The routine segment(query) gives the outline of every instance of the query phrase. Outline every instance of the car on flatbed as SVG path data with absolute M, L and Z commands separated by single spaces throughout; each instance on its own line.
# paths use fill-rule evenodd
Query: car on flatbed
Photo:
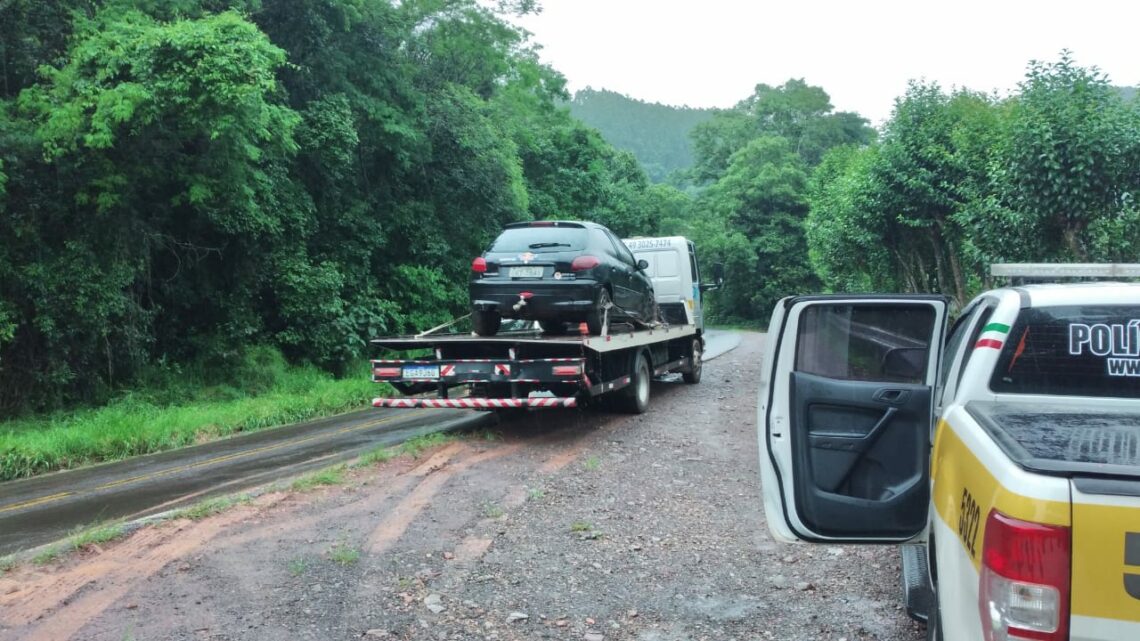
M 390 384 L 404 396 L 373 398 L 374 407 L 499 409 L 573 407 L 604 400 L 627 412 L 640 413 L 648 409 L 651 378 L 677 372 L 689 385 L 700 382 L 703 366 L 704 336 L 700 292 L 718 287 L 720 282 L 704 284 L 691 280 L 699 274 L 694 246 L 681 237 L 655 239 L 653 263 L 643 259 L 634 260 L 632 252 L 619 240 L 612 241 L 630 255 L 626 263 L 654 270 L 662 279 L 670 281 L 665 308 L 672 309 L 668 320 L 638 321 L 604 308 L 599 315 L 601 326 L 571 331 L 542 322 L 541 331 L 532 327 L 502 331 L 493 336 L 482 335 L 477 315 L 472 334 L 455 331 L 455 322 L 411 336 L 379 338 L 370 342 L 387 354 L 372 361 L 372 380 Z M 527 225 L 524 229 L 520 242 L 545 243 L 562 236 L 531 236 L 529 232 L 548 230 L 553 227 Z M 604 228 L 586 223 L 556 223 L 581 233 L 594 234 Z M 543 269 L 560 268 L 557 261 L 535 260 Z M 583 277 L 587 287 L 599 287 L 597 278 Z M 515 263 L 502 260 L 495 269 L 511 268 Z M 667 263 L 673 267 L 655 269 Z
M 1140 283 L 1068 283 L 1010 286 L 983 293 L 964 308 L 947 333 L 947 299 L 939 296 L 845 295 L 788 297 L 773 312 L 760 395 L 758 422 L 764 504 L 769 530 L 779 541 L 903 543 L 903 583 L 907 612 L 926 623 L 928 638 L 951 641 L 1030 639 L 1054 641 L 1120 641 L 1140 639 Z M 1140 266 L 1114 265 L 1099 270 L 1083 265 L 1076 273 L 1140 276 Z M 1028 274 L 1037 269 L 1065 275 L 1057 266 L 1027 266 Z
M 585 322 L 592 335 L 600 334 L 607 316 L 644 325 L 657 320 L 653 283 L 643 271 L 649 264 L 635 258 L 633 254 L 609 229 L 596 223 L 568 221 L 532 221 L 507 225 L 485 253 L 473 260 L 469 284 L 474 332 L 484 336 L 496 335 L 503 318 L 538 321 L 546 333 L 562 333 L 570 325 Z

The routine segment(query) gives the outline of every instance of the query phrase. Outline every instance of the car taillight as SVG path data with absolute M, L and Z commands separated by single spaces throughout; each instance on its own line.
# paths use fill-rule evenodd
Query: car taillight
M 375 367 L 373 371 L 374 376 L 378 378 L 397 378 L 401 376 L 402 372 L 401 367 Z
M 985 641 L 1003 641 L 1025 639 L 1052 641 L 1067 641 L 1069 620 L 1071 545 L 1069 528 L 1022 521 L 992 510 L 986 520 L 979 591 L 979 605 Z
M 473 272 L 480 273 L 485 273 L 487 270 L 487 264 L 486 260 L 482 257 L 476 257 L 472 262 L 471 268 Z
M 578 376 L 581 372 L 581 366 L 576 364 L 572 365 L 553 366 L 552 370 L 554 376 Z
M 577 272 L 592 269 L 598 266 L 601 263 L 597 257 L 585 255 L 587 256 L 579 256 L 573 259 L 571 263 L 571 271 Z
M 557 226 L 555 221 L 533 221 L 529 223 L 529 227 L 553 227 Z

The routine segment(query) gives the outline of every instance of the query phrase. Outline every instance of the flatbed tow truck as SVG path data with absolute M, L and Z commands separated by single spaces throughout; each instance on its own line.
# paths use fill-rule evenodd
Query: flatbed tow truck
M 372 381 L 389 383 L 405 396 L 373 398 L 373 407 L 408 408 L 457 408 L 491 410 L 579 407 L 603 399 L 611 400 L 617 409 L 639 414 L 648 410 L 651 378 L 673 372 L 680 373 L 686 383 L 697 384 L 701 377 L 704 344 L 700 294 L 719 285 L 700 285 L 695 252 L 690 242 L 680 237 L 638 239 L 631 249 L 650 263 L 651 279 L 660 265 L 688 265 L 689 269 L 661 271 L 680 286 L 667 288 L 671 296 L 668 301 L 658 297 L 660 307 L 671 312 L 663 315 L 673 323 L 660 322 L 650 328 L 606 322 L 601 335 L 589 335 L 583 326 L 577 335 L 550 334 L 533 329 L 500 331 L 495 337 L 440 332 L 452 323 L 412 336 L 379 338 L 370 342 L 378 348 L 399 353 L 399 358 L 372 359 Z

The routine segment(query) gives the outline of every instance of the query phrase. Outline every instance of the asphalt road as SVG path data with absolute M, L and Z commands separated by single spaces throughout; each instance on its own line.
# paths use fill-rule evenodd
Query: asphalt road
M 477 428 L 493 424 L 498 419 L 491 413 L 458 410 L 367 410 L 270 430 L 241 435 L 211 443 L 89 467 L 0 484 L 0 557 L 62 539 L 75 530 L 113 520 L 132 520 L 183 507 L 212 496 L 236 492 L 346 460 L 378 446 L 390 446 L 430 432 Z M 713 359 L 739 346 L 742 337 L 737 332 L 710 330 L 706 335 L 705 361 Z
M 202 445 L 0 484 L 0 556 L 28 549 L 63 538 L 76 529 L 116 519 L 136 519 L 194 503 L 210 496 L 232 493 L 352 458 L 376 446 L 394 445 L 423 434 L 491 425 L 498 419 L 492 414 L 458 410 L 366 410 L 275 429 L 256 432 Z

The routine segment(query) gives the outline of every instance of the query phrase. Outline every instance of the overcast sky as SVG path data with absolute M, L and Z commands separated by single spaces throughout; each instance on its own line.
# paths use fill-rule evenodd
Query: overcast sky
M 1117 85 L 1134 86 L 1140 83 L 1140 2 L 1092 0 L 1075 1 L 965 0 L 935 2 L 880 0 L 783 0 L 541 0 L 543 12 L 516 20 L 542 47 L 541 58 L 566 76 L 571 92 L 586 87 L 610 89 L 646 101 L 698 107 L 728 107 L 747 96 L 758 82 L 777 85 L 795 76 L 826 89 L 838 110 L 857 111 L 877 124 L 889 117 L 894 98 L 904 93 L 908 79 L 927 79 L 943 85 L 1006 93 L 1015 89 L 1031 59 L 1055 61 L 1063 48 L 1071 49 L 1077 64 L 1099 67 Z

